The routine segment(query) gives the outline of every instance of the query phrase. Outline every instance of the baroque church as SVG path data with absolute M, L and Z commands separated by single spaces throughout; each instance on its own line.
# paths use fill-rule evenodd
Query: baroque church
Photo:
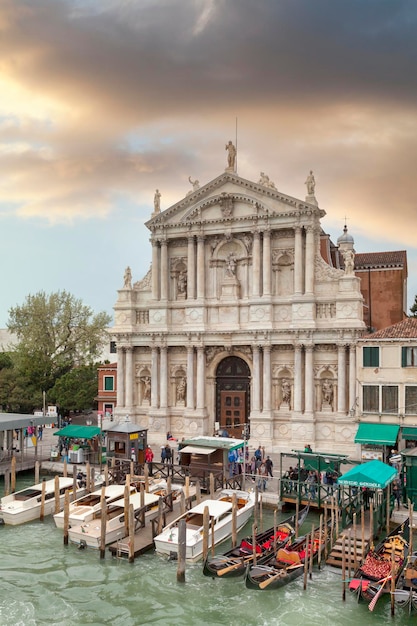
M 356 388 L 356 341 L 365 329 L 360 281 L 355 275 L 353 240 L 346 229 L 338 241 L 337 254 L 320 225 L 325 212 L 316 201 L 314 176 L 311 171 L 306 181 L 307 196 L 302 200 L 283 194 L 263 172 L 256 183 L 237 174 L 235 146 L 229 141 L 226 168 L 218 177 L 203 186 L 190 179 L 194 189 L 172 206 L 161 212 L 159 190 L 155 193 L 154 210 L 146 226 L 151 233 L 152 265 L 145 277 L 133 285 L 130 268 L 126 269 L 123 289 L 118 290 L 113 334 L 117 342 L 117 367 L 118 373 L 116 418 L 122 419 L 128 414 L 131 421 L 148 429 L 148 441 L 163 444 L 168 431 L 178 438 L 214 434 L 220 431 L 241 439 L 245 433 L 256 448 L 260 444 L 275 453 L 303 448 L 306 443 L 319 450 L 354 455 Z

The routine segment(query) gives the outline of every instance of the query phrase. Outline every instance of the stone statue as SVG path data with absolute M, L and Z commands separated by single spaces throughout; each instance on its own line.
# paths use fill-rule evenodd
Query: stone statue
M 236 158 L 236 148 L 233 144 L 232 141 L 230 141 L 226 144 L 225 148 L 228 152 L 228 169 L 230 169 L 234 170 L 235 166 Z
M 282 396 L 282 403 L 290 405 L 291 399 L 291 386 L 288 380 L 287 379 L 283 379 L 281 384 Z
M 325 378 L 322 384 L 322 396 L 323 402 L 329 405 L 330 406 L 332 406 L 333 400 L 333 384 L 330 380 L 330 379 Z
M 231 277 L 235 277 L 236 275 L 236 258 L 234 254 L 235 253 L 230 253 L 227 259 L 226 276 Z
M 143 384 L 143 399 L 146 400 L 150 400 L 151 396 L 151 378 L 148 376 L 146 376 L 142 378 Z
M 179 276 L 178 274 L 177 288 L 178 294 L 184 294 L 186 293 L 187 281 L 187 277 L 184 271 L 180 271 Z
M 156 189 L 154 197 L 154 213 L 159 213 L 160 211 L 160 202 L 161 194 L 158 189 Z
M 182 403 L 185 399 L 186 387 L 186 381 L 184 377 L 181 377 L 177 384 L 176 393 L 176 400 Z
M 258 184 L 274 189 L 276 189 L 275 184 L 270 180 L 268 174 L 267 176 L 264 172 L 260 172 L 260 178 L 258 182 Z
M 311 171 L 310 169 L 310 174 L 308 175 L 306 180 L 305 183 L 307 187 L 307 192 L 309 196 L 314 196 L 315 190 L 315 180 L 312 169 Z
M 351 275 L 354 273 L 354 253 L 353 251 L 348 249 L 342 252 L 344 260 L 345 269 L 345 273 Z
M 130 267 L 128 266 L 125 271 L 124 276 L 124 288 L 128 289 L 132 289 L 132 285 L 131 280 L 132 282 L 132 276 Z
M 193 191 L 195 191 L 199 189 L 200 187 L 199 179 L 198 181 L 197 179 L 193 181 L 191 178 L 191 176 L 189 176 L 188 179 L 190 183 L 193 187 Z

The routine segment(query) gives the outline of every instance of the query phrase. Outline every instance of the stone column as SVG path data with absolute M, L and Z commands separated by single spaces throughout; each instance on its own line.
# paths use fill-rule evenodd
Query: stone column
M 252 348 L 253 358 L 253 371 L 252 382 L 253 380 L 252 391 L 253 395 L 252 402 L 252 409 L 255 413 L 260 411 L 260 381 L 261 377 L 260 362 L 260 349 L 258 345 L 254 345 Z
M 168 263 L 167 244 L 167 240 L 161 240 L 161 265 L 160 269 L 161 277 L 161 299 L 165 301 L 168 297 Z
M 294 347 L 294 411 L 300 413 L 301 413 L 302 409 L 302 345 L 296 344 Z
M 197 350 L 197 409 L 204 409 L 205 403 L 205 358 L 204 347 L 198 347 Z
M 151 408 L 158 408 L 159 385 L 158 376 L 158 348 L 154 347 L 152 348 L 151 363 Z
M 349 349 L 349 410 L 356 411 L 356 344 L 350 344 Z
M 295 241 L 294 264 L 294 290 L 296 294 L 303 294 L 303 265 L 302 260 L 303 256 L 302 243 L 302 231 L 301 227 L 295 227 Z
M 188 239 L 188 251 L 187 274 L 187 300 L 195 299 L 195 253 L 194 236 L 190 236 Z
M 260 235 L 258 231 L 255 231 L 253 235 L 253 244 L 252 261 L 253 265 L 252 272 L 252 296 L 260 296 Z
M 125 406 L 125 352 L 123 347 L 117 347 L 117 407 L 120 408 Z
M 194 409 L 194 348 L 191 346 L 187 346 L 187 399 L 187 409 Z
M 126 346 L 126 372 L 125 376 L 126 384 L 126 406 L 130 408 L 133 406 L 133 352 L 134 348 L 131 346 Z
M 263 295 L 268 297 L 271 293 L 271 235 L 270 230 L 266 230 L 263 234 Z
M 152 298 L 155 300 L 159 300 L 159 275 L 160 271 L 159 266 L 159 242 L 155 240 L 152 240 Z
M 346 414 L 346 349 L 345 345 L 339 345 L 338 348 L 338 395 L 337 412 Z
M 199 235 L 197 239 L 197 298 L 203 299 L 205 295 L 205 271 L 204 238 L 203 236 Z
M 306 247 L 305 270 L 305 292 L 310 294 L 314 293 L 314 269 L 315 247 L 315 230 L 313 226 L 307 226 L 306 243 Z
M 167 353 L 167 346 L 162 346 L 160 350 L 160 407 L 165 409 L 168 405 L 168 376 Z
M 263 348 L 263 411 L 269 412 L 271 409 L 271 346 L 266 344 Z
M 314 409 L 314 376 L 313 361 L 313 357 L 314 345 L 306 345 L 305 348 L 305 413 L 313 413 Z

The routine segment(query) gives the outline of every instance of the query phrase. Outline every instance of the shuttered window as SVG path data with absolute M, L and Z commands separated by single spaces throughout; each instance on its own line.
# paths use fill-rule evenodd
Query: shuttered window
M 417 347 L 413 347 L 409 346 L 411 347 L 402 347 L 402 367 L 417 367 Z
M 363 347 L 363 367 L 379 367 L 379 347 Z
M 382 386 L 382 413 L 398 413 L 398 386 L 391 385 L 389 386 Z
M 417 386 L 405 386 L 405 414 L 417 415 Z
M 363 388 L 363 412 L 374 413 L 379 413 L 379 386 L 373 385 L 364 385 Z

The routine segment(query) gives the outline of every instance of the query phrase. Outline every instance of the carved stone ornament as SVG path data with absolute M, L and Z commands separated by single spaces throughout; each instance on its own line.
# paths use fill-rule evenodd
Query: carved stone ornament
M 222 192 L 221 196 L 219 200 L 219 203 L 223 217 L 227 218 L 232 217 L 233 213 L 234 205 L 234 199 L 232 195 L 225 192 Z
M 330 267 L 320 256 L 316 256 L 314 261 L 315 273 L 316 276 L 319 281 L 329 282 L 331 281 L 338 280 L 344 275 L 344 271 L 334 268 Z
M 150 291 L 151 289 L 152 272 L 152 268 L 150 268 L 147 273 L 143 279 L 134 283 L 134 288 L 140 291 Z

